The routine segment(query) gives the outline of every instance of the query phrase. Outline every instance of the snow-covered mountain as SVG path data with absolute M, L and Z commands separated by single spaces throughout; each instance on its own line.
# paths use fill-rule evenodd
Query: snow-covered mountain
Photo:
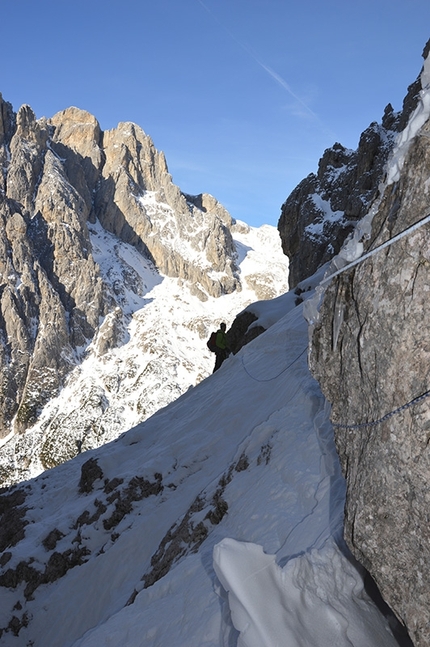
M 267 331 L 225 362 L 220 370 L 110 444 L 84 454 L 39 476 L 35 480 L 15 486 L 0 498 L 3 509 L 0 605 L 1 646 L 66 647 L 173 647 L 207 646 L 288 647 L 319 646 L 390 647 L 398 644 L 389 625 L 393 620 L 383 616 L 365 590 L 361 573 L 341 539 L 345 488 L 334 446 L 325 400 L 307 368 L 308 329 L 294 293 L 252 307 Z M 312 281 L 302 286 L 305 295 L 311 296 Z
M 0 97 L 0 247 L 0 483 L 7 484 L 24 479 L 111 440 L 167 404 L 212 372 L 214 360 L 205 345 L 210 333 L 223 319 L 230 326 L 236 315 L 251 302 L 276 297 L 288 288 L 288 260 L 282 253 L 279 235 L 274 227 L 251 228 L 237 221 L 210 195 L 191 196 L 183 194 L 170 177 L 163 154 L 156 150 L 150 138 L 136 124 L 124 123 L 104 134 L 92 114 L 71 107 L 49 119 L 36 119 L 30 107 L 24 105 L 17 113 Z
M 286 291 L 288 280 L 288 259 L 281 253 L 278 233 L 275 228 L 267 225 L 257 229 L 238 224 L 234 237 L 243 289 L 218 298 L 209 297 L 204 302 L 193 295 L 182 279 L 164 276 L 134 248 L 103 229 L 99 223 L 89 225 L 93 255 L 105 282 L 115 290 L 117 307 L 104 318 L 92 342 L 86 347 L 81 360 L 68 376 L 60 393 L 45 405 L 35 425 L 19 435 L 6 439 L 0 451 L 3 469 L 10 475 L 6 482 L 25 479 L 89 449 L 110 441 L 196 385 L 213 370 L 214 357 L 205 346 L 211 330 L 216 329 L 223 319 L 230 326 L 237 314 L 255 300 L 277 296 Z M 106 348 L 105 335 L 109 335 L 115 327 L 117 343 L 114 348 Z M 126 326 L 123 322 L 124 314 L 130 322 Z

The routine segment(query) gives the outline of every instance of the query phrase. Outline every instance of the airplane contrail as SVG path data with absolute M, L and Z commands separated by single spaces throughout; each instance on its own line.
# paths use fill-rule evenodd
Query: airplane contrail
M 287 82 L 278 74 L 268 66 L 263 63 L 253 52 L 249 47 L 242 42 L 228 29 L 225 26 L 202 0 L 196 0 L 212 17 L 230 37 L 235 42 L 271 77 L 275 81 L 293 97 L 297 101 L 303 106 L 310 115 L 319 120 L 319 118 L 303 100 L 295 94 Z
M 311 115 L 317 119 L 319 119 L 316 113 L 312 111 L 310 107 L 299 97 L 294 93 L 287 82 L 278 74 L 268 66 L 264 64 L 255 57 L 254 57 L 257 63 L 280 85 L 311 114 Z

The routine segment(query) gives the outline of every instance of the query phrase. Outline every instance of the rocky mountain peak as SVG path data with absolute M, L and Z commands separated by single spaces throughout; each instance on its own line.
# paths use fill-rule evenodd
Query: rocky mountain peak
M 9 143 L 15 128 L 16 116 L 13 110 L 12 104 L 4 101 L 1 92 L 0 94 L 0 146 L 2 146 Z
M 74 106 L 47 118 L 37 119 L 32 109 L 25 104 L 15 114 L 10 104 L 0 99 L 0 159 L 3 171 L 0 188 L 0 437 L 3 441 L 0 479 L 7 482 L 26 475 L 29 464 L 37 461 L 39 471 L 109 439 L 169 402 L 204 375 L 206 360 L 194 367 L 186 355 L 171 348 L 171 325 L 174 309 L 143 316 L 135 314 L 152 301 L 144 296 L 165 281 L 178 301 L 205 304 L 214 317 L 213 299 L 230 294 L 238 312 L 264 292 L 273 296 L 285 288 L 287 261 L 278 262 L 280 249 L 266 262 L 267 275 L 249 278 L 239 265 L 253 249 L 235 242 L 233 237 L 251 231 L 244 224 L 236 223 L 214 197 L 203 193 L 197 196 L 186 195 L 173 183 L 164 154 L 156 149 L 150 137 L 137 125 L 126 121 L 111 130 L 102 131 L 96 117 Z M 102 365 L 113 361 L 116 389 L 119 393 L 121 380 L 127 383 L 131 375 L 143 383 L 123 407 L 112 395 L 112 376 L 106 376 Z M 203 310 L 198 317 L 190 317 L 190 340 L 203 345 L 211 322 Z M 67 383 L 76 385 L 67 422 L 61 417 L 62 402 L 55 400 Z M 100 364 L 83 387 L 79 378 L 84 361 Z M 123 363 L 117 348 L 131 343 L 130 355 L 142 356 L 142 367 L 133 359 Z M 91 396 L 76 403 L 83 391 Z M 151 321 L 145 334 L 141 332 L 146 320 Z M 270 267 L 280 266 L 271 275 Z
M 394 145 L 396 135 L 404 129 L 417 104 L 421 87 L 420 75 L 409 87 L 401 111 L 396 114 L 389 103 L 385 109 L 381 123 L 374 122 L 362 133 L 356 150 L 346 149 L 338 142 L 324 152 L 319 162 L 317 173 L 312 173 L 295 188 L 282 206 L 278 227 L 284 252 L 290 258 L 290 288 L 295 287 L 298 283 L 311 275 L 321 266 L 338 253 L 343 243 L 358 221 L 363 217 L 378 194 L 379 186 L 384 178 L 385 166 Z M 422 52 L 425 58 L 428 46 Z

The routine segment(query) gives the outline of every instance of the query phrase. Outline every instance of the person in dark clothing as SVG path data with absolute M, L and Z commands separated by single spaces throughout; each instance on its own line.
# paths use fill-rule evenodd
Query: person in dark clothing
M 216 348 L 215 352 L 216 356 L 215 366 L 213 372 L 219 369 L 223 362 L 228 356 L 230 353 L 230 351 L 226 334 L 226 323 L 221 323 L 216 335 Z

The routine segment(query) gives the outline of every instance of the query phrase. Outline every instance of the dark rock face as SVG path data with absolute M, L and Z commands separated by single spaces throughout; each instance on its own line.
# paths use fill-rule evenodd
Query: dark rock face
M 312 371 L 331 404 L 337 446 L 347 483 L 345 535 L 352 552 L 376 580 L 384 598 L 406 626 L 415 644 L 421 647 L 430 644 L 430 631 L 428 622 L 430 567 L 429 485 L 430 479 L 430 335 L 429 331 L 430 231 L 427 224 L 332 280 L 323 299 L 319 320 L 314 329 L 310 359 Z M 410 143 L 400 174 L 393 176 L 382 192 L 379 203 L 375 203 L 369 250 L 392 238 L 430 213 L 429 193 L 430 155 L 430 120 L 426 120 Z
M 283 205 L 278 227 L 282 241 L 283 251 L 290 259 L 289 279 L 291 288 L 315 272 L 317 268 L 332 258 L 339 250 L 347 235 L 351 232 L 356 221 L 363 217 L 375 195 L 392 142 L 392 138 L 384 128 L 374 123 L 362 134 L 358 151 L 347 150 L 338 143 L 326 150 L 320 161 L 317 174 L 311 174 L 300 183 Z
M 237 315 L 230 329 L 228 330 L 227 335 L 231 351 L 235 354 L 244 346 L 251 341 L 264 332 L 266 331 L 261 325 L 257 325 L 251 328 L 250 327 L 258 318 L 252 311 L 252 306 L 238 315 Z
M 29 523 L 24 519 L 27 509 L 24 505 L 26 497 L 24 490 L 18 489 L 10 492 L 6 491 L 0 495 L 0 551 L 4 560 L 2 566 L 7 563 L 6 556 L 11 554 L 3 552 L 14 546 L 23 539 L 25 532 L 25 526 Z
M 36 421 L 40 409 L 59 389 L 65 376 L 76 363 L 76 348 L 91 339 L 100 318 L 108 312 L 109 302 L 90 252 L 91 246 L 86 224 L 90 207 L 69 182 L 63 162 L 50 149 L 52 128 L 45 120 L 37 121 L 29 106 L 23 106 L 14 119 L 10 105 L 1 101 L 4 133 L 2 151 L 10 156 L 4 167 L 4 190 L 0 192 L 0 348 L 1 401 L 0 437 L 12 431 L 21 432 Z
M 317 174 L 312 173 L 298 185 L 283 204 L 278 225 L 284 253 L 290 258 L 289 283 L 292 289 L 301 281 L 310 276 L 322 265 L 336 255 L 357 221 L 363 217 L 377 194 L 379 185 L 383 179 L 385 166 L 394 142 L 395 135 L 404 128 L 411 113 L 416 107 L 420 83 L 419 79 L 408 88 L 401 113 L 394 113 L 391 105 L 387 104 L 381 124 L 373 123 L 362 133 L 357 150 L 348 150 L 338 143 L 325 151 L 319 162 Z

